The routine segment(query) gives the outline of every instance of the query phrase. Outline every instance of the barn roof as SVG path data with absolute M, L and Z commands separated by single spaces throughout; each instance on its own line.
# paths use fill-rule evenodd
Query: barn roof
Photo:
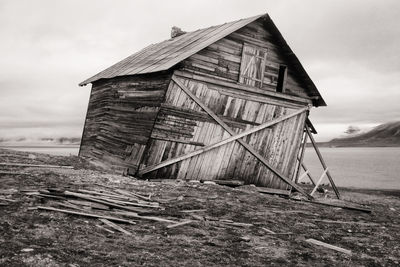
M 306 72 L 296 56 L 290 48 L 277 28 L 270 18 L 268 14 L 263 14 L 215 26 L 186 33 L 159 43 L 149 45 L 143 49 L 80 83 L 79 85 L 83 86 L 101 79 L 113 78 L 114 77 L 150 73 L 167 70 L 187 58 L 219 40 L 262 17 L 265 19 L 265 24 L 276 38 L 286 56 L 297 70 L 302 80 L 308 88 L 310 95 L 316 98 L 315 106 L 325 106 L 326 104 L 316 87 Z

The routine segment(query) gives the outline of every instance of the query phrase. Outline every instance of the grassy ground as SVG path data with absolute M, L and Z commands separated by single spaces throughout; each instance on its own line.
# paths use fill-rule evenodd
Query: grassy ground
M 59 169 L 8 167 L 0 166 L 0 197 L 10 199 L 16 202 L 0 200 L 0 266 L 196 266 L 344 266 L 398 266 L 400 261 L 400 201 L 399 192 L 340 189 L 344 199 L 369 205 L 374 210 L 371 214 L 291 200 L 276 196 L 257 193 L 252 185 L 233 188 L 210 184 L 179 182 L 148 182 L 105 173 L 76 157 L 59 157 L 40 154 L 0 150 L 0 162 L 22 162 L 34 164 L 58 164 L 75 166 L 75 170 Z M 170 229 L 166 223 L 137 220 L 135 225 L 119 225 L 134 234 L 129 236 L 119 232 L 112 234 L 97 227 L 99 220 L 53 212 L 27 209 L 39 205 L 50 205 L 49 200 L 26 195 L 20 189 L 39 189 L 48 187 L 99 190 L 106 188 L 118 188 L 144 194 L 152 194 L 153 201 L 159 201 L 164 209 L 156 212 L 152 215 L 173 220 L 193 219 L 193 223 Z M 309 237 L 353 251 L 351 256 L 305 242 Z M 237 226 L 221 223 L 222 220 L 253 224 L 250 226 Z M 181 210 L 206 209 L 192 215 Z M 280 234 L 269 234 L 263 227 Z

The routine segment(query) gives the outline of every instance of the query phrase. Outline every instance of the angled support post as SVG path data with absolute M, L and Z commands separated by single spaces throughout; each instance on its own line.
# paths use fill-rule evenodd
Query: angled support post
M 311 132 L 310 131 L 308 127 L 306 127 L 306 130 L 309 137 L 319 159 L 325 171 L 326 169 L 326 174 L 334 191 L 338 199 L 341 199 L 340 194 L 336 186 L 330 173 L 327 169 L 328 167 L 327 166 L 316 144 Z

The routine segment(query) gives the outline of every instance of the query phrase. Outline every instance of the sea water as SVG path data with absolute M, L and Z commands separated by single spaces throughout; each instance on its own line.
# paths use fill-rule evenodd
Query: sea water
M 69 145 L 67 146 L 4 146 L 0 147 L 1 148 L 9 149 L 19 151 L 31 152 L 42 153 L 53 155 L 69 156 L 72 155 L 77 156 L 79 151 L 79 146 L 75 145 Z
M 395 189 L 400 190 L 400 147 L 344 147 L 340 148 L 320 148 L 320 151 L 337 186 L 344 187 L 349 187 L 371 189 Z M 304 162 L 311 172 L 314 179 L 319 179 L 323 171 L 321 164 L 313 148 L 306 148 Z M 328 181 L 326 175 L 323 181 L 326 184 Z M 307 177 L 302 180 L 308 182 Z
M 371 189 L 395 189 L 400 190 L 400 147 L 347 147 L 343 148 L 320 148 L 321 153 L 337 186 L 342 187 L 349 187 Z M 23 151 L 45 153 L 55 155 L 77 155 L 79 150 L 79 146 L 41 147 L 24 147 L 7 147 L 11 149 Z M 314 179 L 318 180 L 323 171 L 323 169 L 313 148 L 306 148 L 304 162 L 307 167 L 310 171 Z M 326 175 L 322 183 L 329 183 Z M 309 182 L 308 178 L 304 177 L 303 182 Z

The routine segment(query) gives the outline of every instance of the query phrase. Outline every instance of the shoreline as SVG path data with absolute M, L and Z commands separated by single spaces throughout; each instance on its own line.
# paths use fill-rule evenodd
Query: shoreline
M 62 144 L 58 145 L 47 145 L 49 146 L 41 145 L 4 145 L 6 146 L 0 145 L 0 148 L 5 148 L 3 149 L 12 148 L 64 148 L 69 147 L 74 148 L 78 148 L 81 146 L 78 144 L 67 144 L 63 145 Z
M 338 186 L 338 189 L 341 191 L 361 193 L 366 194 L 371 193 L 381 195 L 400 197 L 400 189 L 394 188 L 395 189 L 389 188 L 366 188 L 346 186 Z M 79 148 L 79 145 L 58 145 L 56 146 L 10 146 L 4 147 L 6 146 L 0 146 L 0 151 L 3 150 L 11 154 L 20 153 L 24 153 L 33 154 L 31 153 L 42 155 L 46 155 L 46 157 L 54 158 L 61 157 L 69 157 L 65 155 L 58 155 L 39 152 L 28 151 L 16 150 L 11 149 L 14 148 L 69 148 Z M 308 187 L 313 188 L 308 184 L 300 184 L 304 187 Z M 77 157 L 76 154 L 72 156 Z M 330 186 L 327 188 L 331 188 Z
M 34 145 L 32 146 L 0 146 L 0 151 L 3 150 L 9 151 L 10 154 L 17 152 L 22 153 L 45 155 L 48 157 L 67 157 L 70 155 L 62 154 L 54 154 L 44 153 L 40 151 L 36 152 L 37 151 L 24 151 L 23 148 L 34 149 L 55 149 L 59 148 L 66 149 L 78 149 L 80 145 L 60 145 L 42 146 L 38 146 Z M 340 186 L 339 184 L 338 188 L 343 191 L 363 193 L 373 193 L 381 195 L 389 195 L 396 196 L 400 197 L 400 188 L 367 188 L 348 186 Z M 305 187 L 309 187 L 311 185 L 308 183 L 306 184 L 300 184 Z M 19 149 L 15 151 L 13 148 Z M 78 155 L 71 155 L 74 156 Z

